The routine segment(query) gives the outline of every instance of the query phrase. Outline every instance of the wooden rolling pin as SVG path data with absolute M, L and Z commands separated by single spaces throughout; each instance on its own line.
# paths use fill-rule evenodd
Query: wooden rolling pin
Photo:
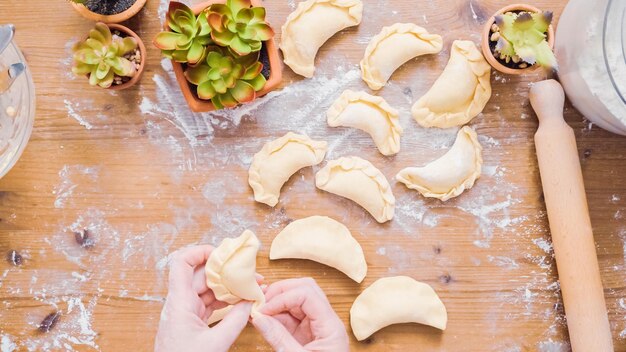
M 592 230 L 574 131 L 563 120 L 564 93 L 560 84 L 554 80 L 546 80 L 533 85 L 530 90 L 530 102 L 539 119 L 539 126 L 535 136 L 536 150 L 561 289 L 572 350 L 576 352 L 610 352 L 614 351 Z

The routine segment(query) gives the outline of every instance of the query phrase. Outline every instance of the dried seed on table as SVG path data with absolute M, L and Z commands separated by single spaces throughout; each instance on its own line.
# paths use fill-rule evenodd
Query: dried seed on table
M 90 248 L 94 246 L 95 242 L 92 237 L 91 239 L 90 232 L 86 229 L 83 230 L 79 232 L 74 232 L 76 242 L 82 247 L 85 248 Z
M 15 266 L 19 266 L 22 265 L 23 261 L 23 257 L 15 250 L 12 250 L 8 252 L 7 257 L 8 262 Z
M 47 315 L 38 326 L 38 330 L 43 333 L 46 333 L 53 329 L 54 327 L 57 323 L 61 315 L 60 311 L 56 311 Z

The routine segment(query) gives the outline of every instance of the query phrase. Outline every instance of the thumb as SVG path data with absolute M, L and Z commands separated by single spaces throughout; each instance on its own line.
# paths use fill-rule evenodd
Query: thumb
M 269 316 L 258 313 L 253 316 L 252 323 L 274 350 L 280 352 L 287 351 L 291 352 L 306 351 L 286 329 L 279 321 Z
M 252 302 L 246 302 L 241 302 L 233 306 L 233 307 L 225 316 L 219 324 L 211 329 L 218 334 L 223 342 L 228 345 L 232 345 L 245 327 L 249 318 L 252 306 Z

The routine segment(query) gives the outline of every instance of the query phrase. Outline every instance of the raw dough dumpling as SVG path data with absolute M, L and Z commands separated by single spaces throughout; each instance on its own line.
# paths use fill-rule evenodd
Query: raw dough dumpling
M 364 279 L 367 271 L 367 266 L 361 246 L 351 234 L 348 228 L 340 222 L 325 216 L 312 216 L 289 223 L 276 237 L 271 244 L 270 255 L 270 260 L 289 258 L 306 259 L 315 261 L 332 267 L 342 272 L 355 281 L 359 283 Z
M 231 304 L 234 304 L 242 300 L 253 301 L 253 313 L 259 307 L 265 303 L 265 297 L 256 280 L 256 258 L 260 243 L 252 231 L 246 230 L 238 238 L 226 238 L 222 242 L 211 254 L 206 264 L 205 269 L 207 285 L 214 293 L 217 300 Z
M 365 339 L 380 329 L 393 324 L 404 323 L 418 323 L 432 326 L 445 331 L 447 323 L 447 315 L 446 308 L 433 289 L 427 284 L 419 282 L 407 276 L 392 277 L 382 278 L 376 281 L 358 296 L 351 307 L 350 314 L 351 328 L 356 338 L 360 341 Z
M 476 131 L 465 125 L 458 133 L 453 146 L 442 156 L 436 160 L 422 167 L 409 167 L 402 170 L 396 175 L 396 179 L 404 184 L 409 188 L 417 190 L 424 196 L 437 198 L 444 201 L 459 195 L 466 189 L 470 189 L 481 174 L 482 156 L 482 148 L 478 141 Z
M 379 223 L 383 223 L 392 219 L 394 214 L 395 198 L 388 182 L 384 175 L 368 161 L 355 156 L 343 157 L 336 160 L 329 161 L 326 166 L 316 173 L 316 186 L 323 190 L 349 199 L 357 203 L 370 213 Z
M 362 0 L 307 0 L 299 4 L 295 11 L 290 14 L 282 28 L 282 35 L 280 48 L 283 53 L 284 61 L 295 73 L 307 77 L 312 77 L 315 70 L 314 63 L 315 57 L 320 47 L 331 37 L 336 33 L 348 27 L 357 25 L 361 22 L 363 7 Z
M 441 36 L 434 34 L 430 34 L 426 29 L 411 23 L 397 23 L 387 27 L 383 27 L 380 33 L 371 39 L 366 49 L 364 57 L 360 63 L 362 78 L 372 90 L 377 90 L 383 87 L 396 69 L 406 62 L 415 57 L 427 54 L 432 54 L 439 53 L 442 48 L 442 40 Z
M 254 156 L 249 171 L 249 183 L 253 190 L 255 200 L 273 207 L 278 203 L 281 188 L 293 174 L 302 168 L 318 164 L 323 160 L 327 149 L 327 143 L 324 141 L 315 141 L 306 136 L 290 132 L 282 137 L 265 144 L 261 150 Z
M 327 121 L 330 127 L 334 127 L 343 126 L 356 128 L 365 131 L 371 136 L 380 152 L 384 155 L 392 155 L 398 153 L 400 149 L 400 136 L 403 131 L 400 125 L 398 115 L 398 111 L 390 106 L 382 97 L 371 95 L 361 91 L 357 92 L 350 90 L 346 90 L 342 94 L 333 104 L 327 112 Z
M 491 68 L 473 42 L 457 40 L 453 42 L 449 61 L 443 72 L 427 93 L 418 100 L 412 107 L 412 115 L 419 124 L 424 127 L 434 127 L 445 128 L 463 125 L 467 123 L 482 111 L 491 96 L 490 75 Z

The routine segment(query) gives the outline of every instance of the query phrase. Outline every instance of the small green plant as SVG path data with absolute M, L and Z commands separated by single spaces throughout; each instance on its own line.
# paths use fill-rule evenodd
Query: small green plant
M 227 0 L 225 4 L 214 4 L 205 10 L 207 14 L 209 23 L 212 29 L 211 36 L 214 42 L 221 46 L 228 47 L 239 55 L 246 55 L 252 52 L 256 52 L 260 50 L 262 46 L 262 42 L 268 40 L 274 36 L 273 30 L 265 20 L 266 10 L 262 7 L 251 7 L 251 0 Z
M 517 13 L 509 12 L 495 17 L 495 24 L 492 29 L 491 41 L 496 41 L 495 52 L 496 56 L 508 63 L 512 61 L 517 64 L 518 62 L 523 61 L 519 66 L 521 68 L 536 64 L 549 69 L 554 69 L 557 65 L 556 58 L 546 39 L 548 29 L 552 20 L 552 11 L 535 13 L 523 12 Z
M 85 0 L 68 0 L 68 1 L 78 4 L 83 4 L 87 1 Z
M 72 71 L 78 75 L 89 75 L 89 83 L 92 85 L 97 85 L 103 88 L 109 88 L 112 84 L 116 75 L 120 77 L 133 77 L 137 70 L 135 64 L 123 56 L 134 51 L 137 47 L 137 43 L 135 39 L 131 37 L 127 37 L 121 38 L 117 36 L 113 36 L 108 26 L 103 23 L 97 23 L 94 29 L 90 30 L 89 36 L 86 40 L 76 43 L 73 48 L 73 54 L 74 64 Z
M 251 101 L 256 98 L 256 92 L 264 87 L 266 80 L 261 73 L 263 66 L 258 60 L 258 52 L 243 56 L 236 56 L 219 47 L 209 47 L 205 62 L 189 68 L 185 71 L 185 76 L 189 82 L 197 86 L 197 94 L 200 99 L 210 100 L 216 108 L 233 107 L 239 104 Z
M 211 43 L 211 28 L 208 23 L 207 14 L 203 13 L 196 17 L 191 9 L 187 6 L 179 2 L 172 1 L 170 3 L 167 15 L 167 25 L 171 31 L 164 31 L 159 33 L 155 38 L 153 42 L 156 47 L 160 49 L 165 56 L 179 62 L 193 65 L 203 60 L 206 54 L 205 47 Z

